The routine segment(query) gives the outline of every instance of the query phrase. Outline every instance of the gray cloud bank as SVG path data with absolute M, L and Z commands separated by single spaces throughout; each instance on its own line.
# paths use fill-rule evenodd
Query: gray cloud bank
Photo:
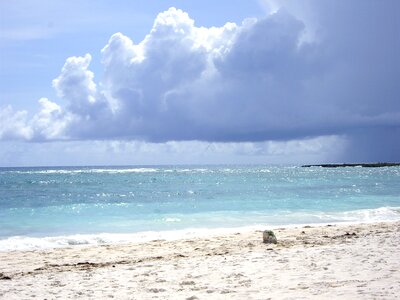
M 32 141 L 105 139 L 138 140 L 157 142 L 194 140 L 224 142 L 238 142 L 299 139 L 333 135 L 346 137 L 349 146 L 346 158 L 354 160 L 400 160 L 400 1 L 368 1 L 304 1 L 304 11 L 293 1 L 285 1 L 279 10 L 260 20 L 248 19 L 241 24 L 227 23 L 222 27 L 198 28 L 188 14 L 178 9 L 172 8 L 158 15 L 150 32 L 141 42 L 137 43 L 121 33 L 114 34 L 102 50 L 103 77 L 97 84 L 90 69 L 91 55 L 68 58 L 59 75 L 53 82 L 57 95 L 67 103 L 64 107 L 46 98 L 39 99 L 40 109 L 31 119 L 26 111 L 14 111 L 11 106 L 0 108 L 0 138 L 5 139 L 23 139 Z

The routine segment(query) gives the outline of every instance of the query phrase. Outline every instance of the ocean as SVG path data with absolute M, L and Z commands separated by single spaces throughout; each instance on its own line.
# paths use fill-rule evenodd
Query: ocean
M 366 168 L 359 167 L 335 168 L 284 166 L 225 166 L 216 166 L 62 167 L 0 168 L 0 251 L 41 249 L 77 245 L 98 245 L 157 239 L 174 239 L 203 236 L 212 233 L 233 231 L 239 227 L 270 228 L 308 224 L 330 224 L 344 222 L 368 222 L 400 220 L 400 167 Z

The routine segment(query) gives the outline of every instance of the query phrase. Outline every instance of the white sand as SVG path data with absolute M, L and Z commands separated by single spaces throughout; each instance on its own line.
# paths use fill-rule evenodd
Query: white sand
M 330 226 L 274 230 L 279 240 L 277 245 L 262 244 L 262 232 L 243 232 L 225 236 L 173 241 L 159 241 L 137 244 L 90 247 L 78 247 L 40 251 L 17 251 L 0 253 L 0 298 L 5 299 L 63 299 L 72 298 L 163 299 L 335 299 L 395 299 L 400 297 L 400 222 L 390 223 Z

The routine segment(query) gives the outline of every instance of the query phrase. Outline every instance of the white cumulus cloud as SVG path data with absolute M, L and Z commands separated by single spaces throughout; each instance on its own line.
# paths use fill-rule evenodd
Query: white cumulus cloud
M 33 131 L 31 127 L 27 123 L 27 111 L 19 111 L 15 112 L 10 105 L 5 107 L 0 108 L 0 139 L 31 139 L 33 135 Z
M 400 77 L 400 40 L 396 23 L 400 16 L 399 2 L 389 0 L 384 2 L 370 1 L 307 1 L 306 10 L 297 5 L 295 1 L 265 1 L 273 5 L 272 13 L 262 19 L 247 19 L 240 24 L 228 23 L 220 27 L 198 27 L 186 12 L 173 8 L 159 14 L 149 32 L 142 41 L 133 41 L 122 33 L 113 34 L 101 52 L 104 75 L 96 81 L 94 74 L 90 69 L 91 55 L 68 58 L 60 74 L 53 82 L 57 95 L 65 101 L 65 108 L 45 98 L 40 100 L 41 110 L 28 121 L 26 112 L 14 112 L 10 106 L 2 109 L 0 135 L 3 139 L 21 138 L 29 140 L 80 139 L 142 140 L 156 142 L 197 140 L 209 142 L 256 142 L 272 140 L 288 141 L 315 138 L 322 136 L 346 136 L 354 150 L 372 144 L 370 140 L 379 136 L 382 143 L 390 141 L 391 148 L 400 149 L 399 135 L 400 87 L 397 82 Z M 375 149 L 371 153 L 395 159 L 399 156 Z M 367 138 L 372 127 L 374 134 Z

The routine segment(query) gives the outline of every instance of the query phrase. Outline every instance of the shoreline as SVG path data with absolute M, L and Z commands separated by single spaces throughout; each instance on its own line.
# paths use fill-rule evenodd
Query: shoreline
M 344 221 L 337 220 L 330 222 L 326 220 L 322 222 L 308 223 L 272 224 L 263 224 L 243 225 L 228 227 L 214 227 L 210 228 L 204 227 L 191 227 L 183 229 L 155 230 L 143 231 L 128 233 L 119 232 L 81 233 L 63 235 L 45 236 L 15 236 L 5 237 L 0 239 L 0 253 L 18 251 L 36 251 L 58 249 L 83 247 L 115 246 L 128 244 L 145 243 L 155 240 L 176 241 L 197 238 L 209 238 L 232 234 L 238 232 L 246 232 L 269 229 L 275 230 L 280 228 L 291 229 L 305 226 L 320 227 L 334 225 L 333 226 L 381 223 L 385 223 L 400 222 L 400 218 L 397 216 L 392 218 L 380 219 Z M 387 209 L 396 211 L 400 211 L 400 207 L 382 207 L 375 209 L 367 209 L 364 211 L 369 211 Z
M 105 298 L 109 297 L 139 299 L 254 299 L 294 297 L 299 298 L 326 298 L 330 297 L 359 299 L 378 298 L 393 299 L 400 294 L 400 248 L 400 220 L 391 222 L 369 223 L 292 226 L 273 229 L 278 239 L 278 244 L 262 244 L 262 231 L 239 228 L 233 232 L 219 235 L 175 240 L 157 240 L 149 242 L 95 246 L 79 246 L 41 250 L 0 252 L 0 298 L 17 299 L 35 296 L 39 298 L 53 298 L 58 296 L 62 298 Z

